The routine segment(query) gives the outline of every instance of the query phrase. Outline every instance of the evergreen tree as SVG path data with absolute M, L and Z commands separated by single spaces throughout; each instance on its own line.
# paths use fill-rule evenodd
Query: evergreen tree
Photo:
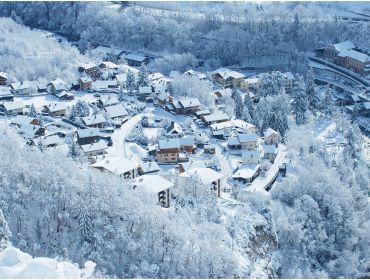
M 293 115 L 295 116 L 296 124 L 301 125 L 305 124 L 307 120 L 305 119 L 307 118 L 306 113 L 308 106 L 307 101 L 307 97 L 305 89 L 304 81 L 303 81 L 302 77 L 297 77 L 294 87 L 293 99 L 292 104 Z
M 139 87 L 148 86 L 149 84 L 148 74 L 146 68 L 143 66 L 141 66 L 140 69 L 139 76 L 138 74 L 137 87 Z
M 36 109 L 33 103 L 32 103 L 30 107 L 29 117 L 36 118 L 39 122 L 41 126 L 43 125 L 43 121 L 42 116 Z
M 0 209 L 0 251 L 1 251 L 7 247 L 7 243 L 10 241 L 11 235 L 12 235 L 6 220 L 5 219 L 2 209 Z
M 80 118 L 83 117 L 89 116 L 90 112 L 89 106 L 85 101 L 79 100 L 78 100 L 74 106 L 73 104 L 69 117 L 70 120 L 75 122 L 79 122 Z
M 85 206 L 84 206 L 81 211 L 81 212 L 79 216 L 79 229 L 81 233 L 85 240 L 85 241 L 90 242 L 92 241 L 93 233 L 93 224 L 90 216 Z
M 319 107 L 319 101 L 316 95 L 315 91 L 315 87 L 316 85 L 314 81 L 314 73 L 312 68 L 309 68 L 306 78 L 306 91 L 307 95 L 308 103 L 309 108 L 313 111 Z
M 243 100 L 239 92 L 234 88 L 233 90 L 232 97 L 235 102 L 235 106 L 234 113 L 235 111 L 235 116 L 237 119 L 241 119 L 243 116 Z
M 136 89 L 136 85 L 135 76 L 134 74 L 130 69 L 127 74 L 126 85 L 125 84 L 127 91 L 131 94 L 133 94 Z

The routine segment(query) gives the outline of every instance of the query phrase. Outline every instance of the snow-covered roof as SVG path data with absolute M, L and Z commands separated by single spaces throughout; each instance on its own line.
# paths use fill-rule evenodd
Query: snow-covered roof
M 274 134 L 279 135 L 279 132 L 276 131 L 269 127 L 264 133 L 264 137 L 269 137 Z
M 193 168 L 206 168 L 206 166 L 204 162 L 200 160 L 191 160 L 188 162 L 181 163 L 178 165 L 181 165 L 184 170 L 185 171 L 189 170 Z
M 179 139 L 167 139 L 163 140 L 160 140 L 158 141 L 159 149 L 176 149 L 180 148 L 180 143 Z
M 92 88 L 96 90 L 107 89 L 111 87 L 117 87 L 118 80 L 99 80 L 97 81 L 93 81 L 92 86 Z
M 148 75 L 148 79 L 151 81 L 160 80 L 158 79 L 164 78 L 164 75 L 158 72 L 151 74 Z
M 25 104 L 20 100 L 16 100 L 18 101 L 4 102 L 3 104 L 4 108 L 8 111 L 17 110 L 17 109 L 21 109 L 25 108 Z
M 64 81 L 60 79 L 57 79 L 49 83 L 52 84 L 54 86 L 55 90 L 59 91 L 62 90 L 67 90 L 67 88 Z
M 212 74 L 217 74 L 221 76 L 224 80 L 233 79 L 237 79 L 244 78 L 245 76 L 245 75 L 236 71 L 230 70 L 225 68 L 221 68 L 212 72 Z
M 171 122 L 171 123 L 166 129 L 166 133 L 171 134 L 175 133 L 178 134 L 182 133 L 183 131 L 182 127 L 176 122 Z
M 343 50 L 337 55 L 343 57 L 348 57 L 361 62 L 363 63 L 370 62 L 370 56 L 364 53 L 359 52 L 354 50 Z
M 206 109 L 203 109 L 205 110 L 201 110 L 194 113 L 198 116 L 208 115 L 211 114 L 210 110 Z
M 258 172 L 260 165 L 252 164 L 242 164 L 238 169 L 232 176 L 232 178 L 237 179 L 249 179 L 255 176 L 256 173 Z
M 223 174 L 217 172 L 210 168 L 202 168 L 194 167 L 196 168 L 192 168 L 181 174 L 181 176 L 186 177 L 196 176 L 201 180 L 203 184 L 207 184 L 206 185 L 223 178 Z
M 91 167 L 98 168 L 102 168 L 118 176 L 130 171 L 137 169 L 139 166 L 137 162 L 133 159 L 129 158 L 117 157 L 109 157 L 111 158 L 106 158 L 91 165 L 89 166 Z
M 93 137 L 97 137 L 100 136 L 100 130 L 97 128 L 88 128 L 86 129 L 78 129 L 77 132 L 79 138 Z
M 257 84 L 261 81 L 260 80 L 258 77 L 255 77 L 251 78 L 247 78 L 243 80 L 248 84 Z
M 148 173 L 160 171 L 159 165 L 154 161 L 147 161 L 145 162 L 141 162 L 139 163 L 140 167 L 144 173 Z
M 153 93 L 152 87 L 150 86 L 147 86 L 143 87 L 139 87 L 139 94 L 144 95 L 150 94 Z
M 93 115 L 85 117 L 82 118 L 83 122 L 88 126 L 93 125 L 104 123 L 107 122 L 102 114 L 96 114 L 98 115 Z
M 203 117 L 206 122 L 215 122 L 228 120 L 230 119 L 228 115 L 224 112 L 219 111 L 212 113 L 213 114 L 203 116 Z
M 56 112 L 60 111 L 65 110 L 68 108 L 67 104 L 66 104 L 62 102 L 52 102 L 43 106 L 45 107 L 51 112 Z
M 295 79 L 293 74 L 290 72 L 286 72 L 282 74 L 285 79 L 290 80 L 294 80 Z
M 364 102 L 363 104 L 365 109 L 368 110 L 370 110 L 370 102 Z
M 350 41 L 346 41 L 339 43 L 331 45 L 336 49 L 336 51 L 340 52 L 344 50 L 349 50 L 355 48 L 355 45 Z
M 9 87 L 1 86 L 0 87 L 0 97 L 3 96 L 12 96 L 13 94 L 11 92 Z
M 191 136 L 185 136 L 187 137 L 183 137 L 179 139 L 180 141 L 180 146 L 194 146 L 195 144 L 195 137 Z
M 222 129 L 233 128 L 250 129 L 254 129 L 257 127 L 254 125 L 239 119 L 233 119 L 235 120 L 231 120 L 223 122 L 217 123 L 210 125 L 211 129 L 214 131 Z
M 92 80 L 90 76 L 83 76 L 85 77 L 80 77 L 80 82 L 83 83 L 88 83 L 92 82 Z
M 101 62 L 99 66 L 102 68 L 114 69 L 118 69 L 119 67 L 118 65 L 110 61 L 104 61 L 102 62 Z
M 12 89 L 17 90 L 23 90 L 30 89 L 32 86 L 32 82 L 31 82 L 27 80 L 21 83 L 22 82 L 19 82 L 11 83 L 11 85 Z
M 114 105 L 119 103 L 119 102 L 118 98 L 114 95 L 105 95 L 101 97 L 100 97 L 99 101 L 105 108 L 105 106 L 109 106 Z
M 52 135 L 50 136 L 44 136 L 39 138 L 38 141 L 41 145 L 45 146 L 54 145 L 60 145 L 62 142 L 61 138 L 57 135 Z
M 98 141 L 100 142 L 97 142 L 85 145 L 81 145 L 82 150 L 86 153 L 91 152 L 97 151 L 104 150 L 108 148 L 107 143 L 103 141 Z
M 200 106 L 201 104 L 198 98 L 181 98 L 178 100 L 181 105 L 185 108 L 188 108 Z
M 238 136 L 237 136 L 239 141 L 241 142 L 239 143 L 253 142 L 257 142 L 258 140 L 258 135 L 254 133 L 250 133 L 246 134 L 242 133 L 244 134 L 238 134 Z
M 121 73 L 123 74 L 118 74 L 115 76 L 117 81 L 121 83 L 125 82 L 127 79 L 127 73 Z
M 0 77 L 5 78 L 3 79 L 8 79 L 8 75 L 4 72 L 0 72 Z
M 175 185 L 174 184 L 166 179 L 158 175 L 143 175 L 133 180 L 133 185 L 137 187 L 145 189 L 147 191 L 158 193 L 167 189 L 171 188 Z
M 125 58 L 123 59 L 129 60 L 141 62 L 143 62 L 146 58 L 145 56 L 137 54 L 129 54 L 122 56 Z
M 165 101 L 166 99 L 169 95 L 167 93 L 164 92 L 160 93 L 157 97 L 157 99 L 161 101 Z
M 98 66 L 94 63 L 90 62 L 86 63 L 83 63 L 79 65 L 79 68 L 81 68 L 85 70 L 87 70 Z
M 14 124 L 21 126 L 24 125 L 28 125 L 32 123 L 32 122 L 36 119 L 28 116 L 20 115 L 15 116 L 17 117 L 12 118 L 11 123 Z
M 105 110 L 107 114 L 108 114 L 111 119 L 118 117 L 127 116 L 128 114 L 127 110 L 125 109 L 121 103 L 114 105 L 105 107 Z
M 23 134 L 28 138 L 34 138 L 36 134 L 41 128 L 40 126 L 36 125 L 29 124 L 25 124 L 18 128 L 18 132 L 22 133 Z

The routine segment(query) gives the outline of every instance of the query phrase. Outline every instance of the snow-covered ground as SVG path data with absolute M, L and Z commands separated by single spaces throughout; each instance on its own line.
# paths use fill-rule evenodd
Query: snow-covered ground
M 77 265 L 64 261 L 58 261 L 54 259 L 46 258 L 34 258 L 18 249 L 10 246 L 0 253 L 0 279 L 14 279 L 18 278 L 33 279 L 68 279 L 87 278 L 91 277 L 95 267 L 94 263 L 90 261 L 86 262 L 84 269 L 80 269 Z

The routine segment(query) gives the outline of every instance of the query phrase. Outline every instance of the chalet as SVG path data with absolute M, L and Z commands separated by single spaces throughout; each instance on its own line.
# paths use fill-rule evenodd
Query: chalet
M 79 82 L 79 86 L 81 91 L 82 90 L 91 89 L 92 87 L 92 83 L 93 81 L 90 76 L 83 76 L 85 77 L 80 77 Z
M 243 150 L 242 153 L 242 159 L 243 163 L 248 164 L 257 164 L 261 161 L 260 160 L 261 155 L 259 151 L 253 150 Z
M 25 82 L 21 82 L 11 83 L 11 90 L 13 94 L 18 95 L 30 95 L 32 92 L 34 88 L 34 87 L 30 81 L 23 81 Z M 36 92 L 36 89 L 35 90 Z
M 98 106 L 101 108 L 118 104 L 120 103 L 118 99 L 115 95 L 104 95 L 106 96 L 102 96 L 98 101 Z
M 40 121 L 36 118 L 31 117 L 22 115 L 17 115 L 16 117 L 12 118 L 11 123 L 17 125 L 19 127 L 23 125 L 39 125 L 40 123 Z
M 158 162 L 167 163 L 175 163 L 179 161 L 187 160 L 187 156 L 183 153 L 193 153 L 195 148 L 196 148 L 195 143 L 195 138 L 190 136 L 186 137 L 173 139 L 159 140 L 158 143 L 158 149 L 156 152 L 156 158 Z
M 245 184 L 248 183 L 252 183 L 259 174 L 260 170 L 260 165 L 258 164 L 241 164 L 238 169 L 232 176 L 233 179 L 241 182 Z
M 183 130 L 181 126 L 177 123 L 173 121 L 172 121 L 170 125 L 165 129 L 167 135 L 174 135 L 178 136 L 183 135 Z
M 55 94 L 55 96 L 59 98 L 61 100 L 73 100 L 74 98 L 74 94 L 65 90 L 62 91 Z
M 231 120 L 230 119 L 229 117 L 225 112 L 217 111 L 209 115 L 204 115 L 202 118 L 204 122 L 208 125 L 210 125 L 214 123 L 219 123 L 227 121 Z
M 50 114 L 54 116 L 64 117 L 66 114 L 68 107 L 67 105 L 61 102 L 50 102 L 50 103 L 43 106 L 45 112 Z
M 84 152 L 85 156 L 90 157 L 92 157 L 105 154 L 108 147 L 106 142 L 102 141 L 98 141 L 100 142 L 95 142 L 90 144 L 82 145 L 81 146 L 82 151 Z
M 159 165 L 154 161 L 141 161 L 140 159 L 139 163 L 139 167 L 138 171 L 140 175 L 149 174 L 155 174 L 159 172 L 160 170 Z
M 253 77 L 251 78 L 247 78 L 242 81 L 240 85 L 240 88 L 245 91 L 249 91 L 253 90 L 254 91 L 258 90 L 259 87 L 261 82 L 259 77 Z
M 4 109 L 4 112 L 9 115 L 19 114 L 23 114 L 23 113 L 25 106 L 23 102 L 21 101 L 10 101 L 8 102 L 3 102 L 3 104 L 1 105 Z
M 94 91 L 103 92 L 109 92 L 111 93 L 116 91 L 113 89 L 117 89 L 118 85 L 118 81 L 116 80 L 98 80 L 92 82 L 92 88 Z
M 212 78 L 217 82 L 223 86 L 228 87 L 237 86 L 239 88 L 245 77 L 245 75 L 235 71 L 223 68 L 220 68 L 211 73 Z
M 44 135 L 45 129 L 38 125 L 27 124 L 20 126 L 18 129 L 18 133 L 22 135 L 26 138 L 29 139 L 33 139 L 40 136 Z
M 84 145 L 93 143 L 99 141 L 101 134 L 100 135 L 100 130 L 96 128 L 89 128 L 87 129 L 78 129 L 77 132 L 77 141 L 79 144 L 80 145 Z
M 127 116 L 128 114 L 127 110 L 125 109 L 121 103 L 113 105 L 109 106 L 106 106 L 104 109 L 109 118 L 112 119 L 121 118 Z
M 103 128 L 106 121 L 106 120 L 102 114 L 97 114 L 95 115 L 87 116 L 82 118 L 83 123 L 87 126 L 90 127 L 99 128 Z
M 59 146 L 63 144 L 62 140 L 61 139 L 58 135 L 52 135 L 50 136 L 44 136 L 33 140 L 33 144 L 36 146 L 40 146 L 43 148 L 47 148 Z
M 211 186 L 211 190 L 214 192 L 217 197 L 221 197 L 221 180 L 223 177 L 223 175 L 209 168 L 192 168 L 187 171 L 181 174 L 182 177 L 194 177 L 194 176 L 198 177 L 201 182 L 206 186 Z
M 172 104 L 174 107 L 174 111 L 178 114 L 187 114 L 194 113 L 199 110 L 199 108 L 201 105 L 200 100 L 199 102 L 198 98 L 182 98 L 178 100 L 173 100 Z
M 166 106 L 164 105 L 168 102 L 168 98 L 170 96 L 166 93 L 161 93 L 157 95 L 156 98 L 157 103 L 162 107 Z
M 7 85 L 9 81 L 9 79 L 6 73 L 2 72 L 0 72 L 0 85 Z
M 36 81 L 35 83 L 37 88 L 37 92 L 40 93 L 47 93 L 48 88 L 47 83 L 46 81 L 40 80 L 41 81 Z
M 119 69 L 119 66 L 116 64 L 110 61 L 104 61 L 100 63 L 99 66 L 102 69 L 108 69 L 116 71 Z
M 145 56 L 137 54 L 126 54 L 128 55 L 123 55 L 123 57 L 127 62 L 128 65 L 131 66 L 139 67 L 148 63 L 149 63 L 149 58 Z
M 164 75 L 158 72 L 154 72 L 156 73 L 149 74 L 148 77 L 149 81 L 153 82 L 156 81 L 157 81 L 164 78 Z
M 100 71 L 99 67 L 96 64 L 92 63 L 85 63 L 80 65 L 79 64 L 78 70 L 80 73 L 84 73 L 91 77 L 94 80 L 99 78 L 101 74 Z
M 217 153 L 216 152 L 216 146 L 213 144 L 206 144 L 208 145 L 204 145 L 204 153 L 213 154 Z
M 138 92 L 138 99 L 142 101 L 144 101 L 151 96 L 154 92 L 154 88 L 151 86 L 147 86 L 143 87 L 139 87 Z
M 48 85 L 50 88 L 51 92 L 55 95 L 56 95 L 63 92 L 63 91 L 67 91 L 68 89 L 63 80 L 59 79 L 56 79 L 48 84 Z
M 293 84 L 295 79 L 293 74 L 290 72 L 285 72 L 287 73 L 283 73 L 283 83 L 285 91 L 287 94 L 291 94 L 293 89 Z
M 8 88 L 10 87 L 0 87 L 0 100 L 8 100 L 13 101 L 14 99 L 14 97 L 10 89 Z
M 281 140 L 281 138 L 280 133 L 270 128 L 268 128 L 264 133 L 264 143 L 268 145 L 277 145 Z
M 231 149 L 252 150 L 255 150 L 257 144 L 258 138 L 257 134 L 253 133 L 248 133 L 250 134 L 237 134 L 237 136 L 231 137 L 228 140 L 228 147 Z
M 133 185 L 134 189 L 138 188 L 151 193 L 155 194 L 157 203 L 162 207 L 167 208 L 170 206 L 170 190 L 174 185 L 173 183 L 162 177 L 158 175 L 144 175 L 137 178 L 133 181 Z
M 133 159 L 129 158 L 117 157 L 109 157 L 111 158 L 106 158 L 102 160 L 90 165 L 91 168 L 95 168 L 100 170 L 103 171 L 107 171 L 125 179 L 133 179 L 139 176 L 138 173 L 139 164 Z
M 202 118 L 204 116 L 209 115 L 212 113 L 207 109 L 202 109 L 200 110 L 195 112 L 195 114 L 198 118 Z
M 267 159 L 272 163 L 273 163 L 275 159 L 277 154 L 277 150 L 276 145 L 263 145 L 263 158 Z
M 214 137 L 224 139 L 228 137 L 232 131 L 235 131 L 241 133 L 256 133 L 257 129 L 255 125 L 251 124 L 239 119 L 235 119 L 233 120 L 227 121 L 210 125 L 212 132 L 212 133 Z

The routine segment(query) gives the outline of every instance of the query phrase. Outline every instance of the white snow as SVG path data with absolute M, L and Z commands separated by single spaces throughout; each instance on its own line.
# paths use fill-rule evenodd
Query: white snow
M 64 261 L 58 261 L 54 259 L 40 257 L 38 258 L 34 258 L 18 249 L 11 246 L 0 252 L 0 279 L 9 278 L 13 278 L 46 279 L 50 278 L 59 279 L 67 279 L 86 278 L 91 277 L 94 270 L 95 265 L 93 262 L 89 261 L 85 263 L 85 268 L 81 270 L 77 265 Z

